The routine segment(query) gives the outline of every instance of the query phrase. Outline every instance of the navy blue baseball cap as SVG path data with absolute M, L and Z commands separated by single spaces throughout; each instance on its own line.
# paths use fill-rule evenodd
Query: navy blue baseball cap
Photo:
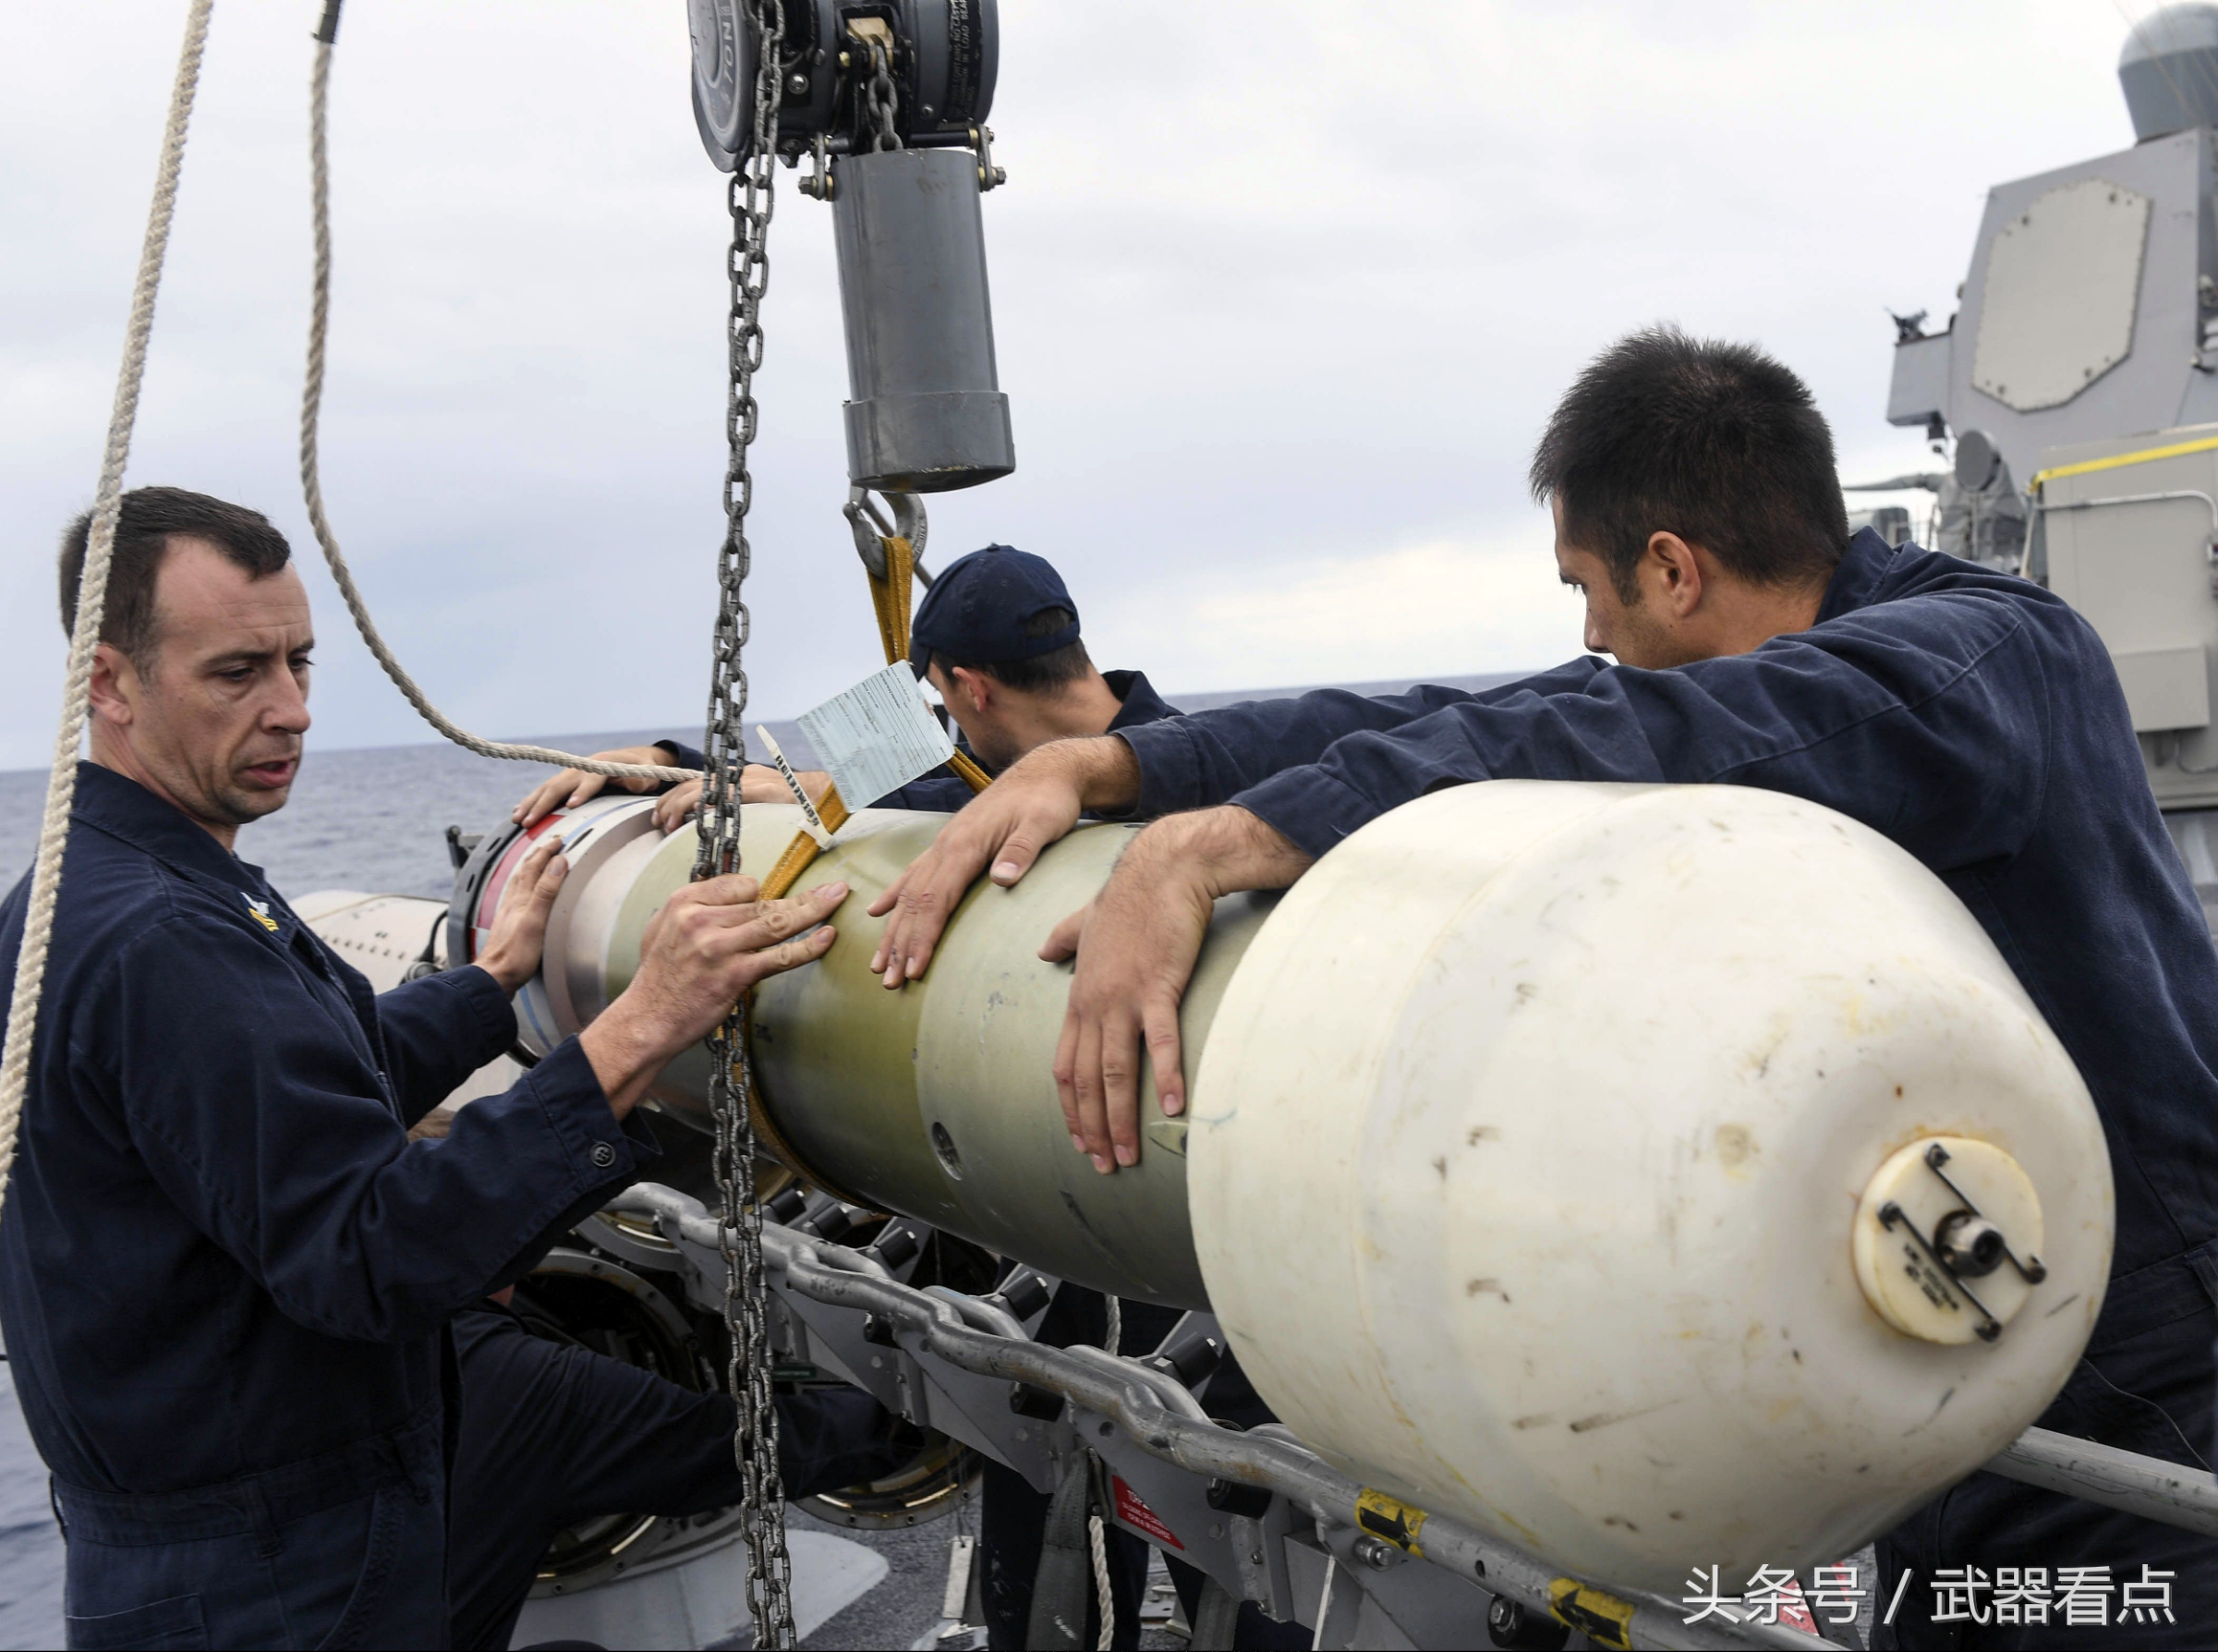
M 1080 640 L 1076 607 L 1059 574 L 1045 559 L 1003 545 L 991 545 L 952 562 L 939 573 L 912 616 L 910 663 L 921 680 L 934 655 L 965 664 L 998 664 L 1041 657 Z M 1026 634 L 1027 623 L 1050 609 L 1062 609 L 1071 615 L 1068 623 L 1039 636 Z

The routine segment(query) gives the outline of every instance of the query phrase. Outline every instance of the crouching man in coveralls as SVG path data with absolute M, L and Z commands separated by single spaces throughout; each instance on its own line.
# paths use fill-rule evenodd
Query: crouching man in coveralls
M 742 875 L 696 882 L 673 897 L 649 931 L 637 980 L 590 1030 L 552 1052 L 507 1093 L 473 1102 L 443 1139 L 409 1140 L 409 1127 L 515 1038 L 509 995 L 536 971 L 548 910 L 567 870 L 549 839 L 521 864 L 481 960 L 376 995 L 232 849 L 237 828 L 284 806 L 301 759 L 312 636 L 306 596 L 281 536 L 257 512 L 160 487 L 125 496 L 92 686 L 91 761 L 80 768 L 21 1135 L 0 1234 L 0 1323 L 28 1428 L 49 1467 L 67 1541 L 66 1632 L 76 1647 L 504 1646 L 549 1531 L 587 1512 L 689 1512 L 737 1502 L 731 1401 L 526 1337 L 474 1335 L 459 1365 L 449 1321 L 521 1278 L 569 1226 L 638 1177 L 656 1147 L 634 1107 L 662 1064 L 705 1035 L 751 984 L 822 955 L 842 884 L 767 904 Z M 888 1466 L 841 1462 L 836 1444 L 786 1469 L 790 1490 L 830 1489 Z M 28 902 L 28 875 L 0 906 L 0 981 L 11 984 Z M 62 556 L 64 626 L 73 618 L 86 524 L 78 522 Z
M 1892 838 L 1941 878 L 1990 935 L 2083 1074 L 2104 1127 L 2117 1198 L 2113 1277 L 2085 1357 L 2039 1424 L 2210 1473 L 2218 1274 L 2218 950 L 2148 786 L 2123 693 L 2100 637 L 2062 598 L 2017 577 L 1848 529 L 1829 432 L 1800 380 L 1759 351 L 1659 329 L 1627 338 L 1588 367 L 1555 413 L 1531 467 L 1535 495 L 1555 508 L 1559 575 L 1584 597 L 1590 657 L 1478 695 L 1434 686 L 1378 700 L 1335 690 L 1208 711 L 1034 751 L 964 810 L 882 901 L 900 907 L 876 958 L 890 986 L 920 973 L 953 903 L 981 872 L 1010 884 L 1087 809 L 1164 817 L 1135 837 L 1096 902 L 1060 926 L 1042 954 L 1078 959 L 1055 1074 L 1075 1144 L 1105 1173 L 1138 1158 L 1136 1079 L 1143 1043 L 1167 1113 L 1185 1097 L 1176 1014 L 1216 896 L 1288 885 L 1341 839 L 1391 809 L 1442 787 L 1504 778 L 1749 785 L 1828 805 Z M 1881 1613 L 1912 1574 L 1883 1642 L 1910 1647 L 2209 1646 L 2218 1619 L 2218 1539 L 1979 1472 L 1929 1504 L 1879 1543 Z M 2053 1602 L 2063 1568 L 2106 1569 L 2105 1628 L 2097 1634 L 2040 1606 L 2031 1573 Z M 1671 984 L 1656 982 L 1658 1015 L 1671 1012 Z

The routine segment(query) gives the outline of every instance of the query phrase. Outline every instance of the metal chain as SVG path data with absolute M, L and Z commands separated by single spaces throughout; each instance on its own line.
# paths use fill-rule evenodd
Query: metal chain
M 873 148 L 878 151 L 897 150 L 903 146 L 895 128 L 897 91 L 892 76 L 889 55 L 883 43 L 873 39 L 868 45 L 871 61 L 871 74 L 865 89 L 868 118 L 875 130 L 871 140 Z
M 763 356 L 760 305 L 768 281 L 767 234 L 773 209 L 775 145 L 782 93 L 781 52 L 785 23 L 782 0 L 746 0 L 756 47 L 751 142 L 739 158 L 728 189 L 733 234 L 729 253 L 728 462 L 725 489 L 727 530 L 719 556 L 719 602 L 714 633 L 712 681 L 704 741 L 705 775 L 694 876 L 698 880 L 738 870 L 748 681 L 742 661 L 751 621 L 742 593 L 751 556 L 745 527 L 753 490 L 748 457 L 759 424 L 751 383 Z M 768 1333 L 761 1210 L 756 1198 L 746 1006 L 743 1000 L 706 1040 L 712 1062 L 710 1101 L 715 1122 L 714 1172 L 721 1197 L 717 1240 L 726 1271 L 724 1315 L 728 1336 L 727 1385 L 738 1405 L 734 1451 L 744 1491 L 743 1525 L 748 1550 L 747 1594 L 757 1647 L 789 1647 L 795 1641 Z

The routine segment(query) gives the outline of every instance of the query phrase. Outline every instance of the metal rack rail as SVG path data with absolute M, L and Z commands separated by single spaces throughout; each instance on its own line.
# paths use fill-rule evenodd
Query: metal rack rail
M 930 1229 L 898 1217 L 859 1251 L 776 1222 L 765 1223 L 763 1241 L 780 1361 L 820 1371 L 871 1392 L 892 1410 L 984 1451 L 1047 1489 L 1085 1452 L 1104 1462 L 1117 1522 L 1202 1571 L 1233 1599 L 1253 1599 L 1274 1618 L 1315 1626 L 1318 1646 L 1456 1646 L 1475 1643 L 1490 1611 L 1565 1624 L 1603 1646 L 1681 1648 L 1858 1646 L 1853 1624 L 1823 1622 L 1821 1637 L 1753 1613 L 1689 1623 L 1683 1603 L 1577 1578 L 1447 1516 L 1426 1512 L 1343 1474 L 1277 1427 L 1243 1432 L 1212 1421 L 1167 1358 L 1118 1357 L 1094 1348 L 1050 1349 L 1031 1339 L 1054 1281 L 1023 1268 L 988 1298 L 904 1283 Z M 1987 1465 L 1990 1471 L 2196 1530 L 2218 1533 L 2218 1485 L 2178 1465 L 2034 1428 Z M 714 1218 L 694 1198 L 645 1183 L 625 1192 L 609 1208 L 650 1217 L 681 1257 L 688 1297 L 711 1310 L 722 1301 L 722 1262 Z M 1215 1333 L 1214 1322 L 1198 1313 L 1181 1322 L 1164 1347 Z M 840 1208 L 826 1201 L 801 1219 L 812 1224 Z

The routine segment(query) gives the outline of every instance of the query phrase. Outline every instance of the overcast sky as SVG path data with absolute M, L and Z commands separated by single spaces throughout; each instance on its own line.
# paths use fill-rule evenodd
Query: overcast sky
M 1659 318 L 1766 345 L 1812 383 L 1851 474 L 1886 474 L 1928 462 L 1920 436 L 1884 424 L 1893 307 L 1948 316 L 1988 186 L 2130 145 L 2114 69 L 2127 12 L 2101 0 L 1997 4 L 1456 4 L 1404 9 L 1368 0 L 1003 0 L 997 152 L 1011 181 L 984 202 L 998 347 L 1020 468 L 1001 483 L 932 501 L 931 561 L 997 538 L 1050 556 L 1067 576 L 1100 663 L 1144 667 L 1168 691 L 1539 667 L 1577 651 L 1579 624 L 1520 480 L 1534 435 L 1569 376 L 1612 337 Z M 722 463 L 725 198 L 690 121 L 683 0 L 351 0 L 333 75 L 336 281 L 324 480 L 332 517 L 387 635 L 437 700 L 485 733 L 698 725 L 706 682 Z M 62 523 L 90 502 L 184 7 L 181 0 L 0 7 L 0 769 L 45 763 L 62 660 L 51 559 Z M 316 0 L 224 0 L 216 9 L 128 480 L 193 486 L 266 509 L 313 563 L 293 458 L 309 264 L 304 112 Z M 766 321 L 750 668 L 760 712 L 797 712 L 880 663 L 860 571 L 843 524 L 842 360 L 828 213 L 781 176 Z M 350 747 L 425 737 L 354 638 L 321 567 L 307 569 L 321 627 L 315 742 Z

